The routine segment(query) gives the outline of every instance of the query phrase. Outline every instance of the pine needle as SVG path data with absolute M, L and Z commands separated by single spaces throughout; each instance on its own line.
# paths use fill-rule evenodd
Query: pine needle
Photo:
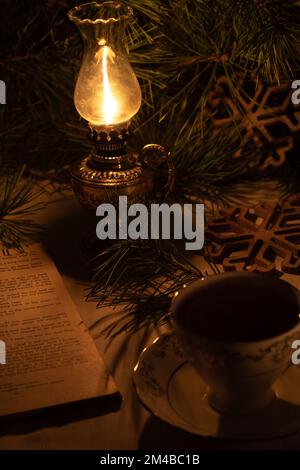
M 16 249 L 21 250 L 32 242 L 38 240 L 42 230 L 42 227 L 34 221 L 37 212 L 46 206 L 38 201 L 41 191 L 34 191 L 32 181 L 24 177 L 25 167 L 18 170 L 15 174 L 5 177 L 1 184 L 0 191 L 0 243 L 2 250 Z

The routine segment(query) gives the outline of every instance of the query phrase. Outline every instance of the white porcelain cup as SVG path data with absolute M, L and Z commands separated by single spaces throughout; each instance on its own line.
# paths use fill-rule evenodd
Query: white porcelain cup
M 194 282 L 180 291 L 173 300 L 171 312 L 175 329 L 190 360 L 208 386 L 208 399 L 211 406 L 222 412 L 238 414 L 257 412 L 269 405 L 273 397 L 272 385 L 276 380 L 291 364 L 292 344 L 295 339 L 300 339 L 300 324 L 299 320 L 300 304 L 300 298 L 298 290 L 286 282 L 268 275 L 240 272 L 217 274 Z M 218 336 L 217 340 L 213 334 L 202 333 L 200 328 L 193 328 L 187 319 L 197 315 L 204 315 L 200 321 L 205 321 L 205 316 L 210 315 L 209 311 L 201 312 L 197 311 L 196 301 L 193 308 L 193 301 L 188 303 L 190 311 L 186 311 L 188 300 L 204 298 L 209 289 L 211 293 L 220 286 L 225 287 L 229 297 L 231 292 L 233 298 L 238 289 L 242 287 L 252 297 L 252 301 L 257 298 L 257 308 L 259 308 L 260 296 L 265 295 L 270 301 L 270 309 L 274 295 L 282 304 L 286 305 L 286 313 L 293 311 L 293 317 L 287 330 L 283 321 L 282 330 L 276 336 L 270 337 L 266 336 L 258 340 L 228 340 L 224 332 L 224 340 Z M 222 314 L 222 301 L 216 298 L 211 308 L 216 309 Z M 262 314 L 261 322 L 265 321 Z

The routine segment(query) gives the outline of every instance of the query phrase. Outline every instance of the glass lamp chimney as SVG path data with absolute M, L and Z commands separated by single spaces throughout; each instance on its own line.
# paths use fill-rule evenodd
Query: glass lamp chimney
M 128 122 L 139 110 L 142 98 L 140 86 L 133 70 L 128 60 L 124 44 L 126 24 L 133 13 L 131 7 L 112 1 L 105 1 L 100 3 L 92 2 L 73 8 L 69 13 L 69 18 L 78 26 L 84 41 L 84 56 L 76 85 L 74 99 L 76 108 L 79 114 L 95 128 L 118 127 L 122 124 Z

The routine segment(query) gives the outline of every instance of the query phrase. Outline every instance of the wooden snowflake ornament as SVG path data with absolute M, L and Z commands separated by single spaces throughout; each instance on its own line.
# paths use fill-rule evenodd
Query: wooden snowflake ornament
M 225 270 L 246 270 L 252 272 L 277 273 L 300 273 L 300 193 L 288 199 L 272 206 L 260 205 L 252 208 L 238 207 L 222 210 L 209 222 L 206 232 L 206 245 L 208 258 L 212 261 L 223 264 Z
M 291 98 L 292 92 L 290 83 L 279 86 L 271 86 L 258 81 L 247 81 L 242 78 L 238 80 L 235 93 L 236 99 L 231 96 L 228 78 L 222 75 L 217 81 L 215 89 L 209 96 L 209 102 L 213 116 L 212 120 L 215 128 L 219 129 L 235 123 L 241 132 L 242 148 L 236 152 L 235 156 L 240 158 L 249 143 L 254 143 L 256 147 L 265 150 L 264 154 L 258 168 L 263 172 L 271 168 L 279 167 L 284 163 L 289 152 L 293 151 L 295 140 L 300 129 L 300 106 L 293 105 Z

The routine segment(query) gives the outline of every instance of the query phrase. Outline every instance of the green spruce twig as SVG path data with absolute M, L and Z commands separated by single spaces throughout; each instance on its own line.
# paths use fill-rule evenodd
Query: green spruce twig
M 45 205 L 39 202 L 38 199 L 41 195 L 41 191 L 34 191 L 33 186 L 33 182 L 29 179 L 24 177 L 25 167 L 19 169 L 16 173 L 9 175 L 2 179 L 0 190 L 0 245 L 3 250 L 16 249 L 21 250 L 33 241 L 37 241 L 42 230 L 42 227 L 34 221 L 35 216 L 37 211 L 41 210 Z
M 97 266 L 93 280 L 93 285 L 88 295 L 88 300 L 96 301 L 98 307 L 113 306 L 121 306 L 123 315 L 120 320 L 116 322 L 113 314 L 111 324 L 107 327 L 106 332 L 109 336 L 119 334 L 122 330 L 134 331 L 147 324 L 158 325 L 164 323 L 168 320 L 168 312 L 173 295 L 184 285 L 204 275 L 182 252 L 173 242 L 164 242 L 152 240 L 142 241 L 121 240 L 116 242 L 96 259 Z

